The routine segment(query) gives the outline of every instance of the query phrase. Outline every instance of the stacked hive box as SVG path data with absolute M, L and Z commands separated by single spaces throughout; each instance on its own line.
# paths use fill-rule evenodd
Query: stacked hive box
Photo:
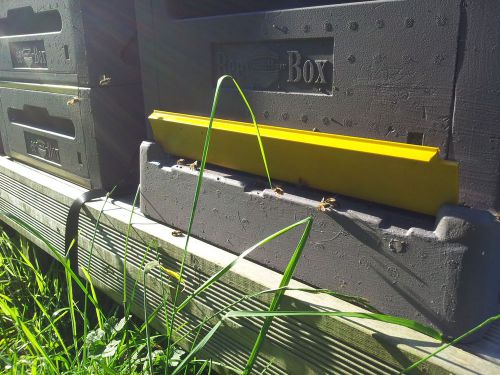
M 241 85 L 261 124 L 440 147 L 440 158 L 458 161 L 460 172 L 460 198 L 466 207 L 448 204 L 431 217 L 337 196 L 338 209 L 316 212 L 320 199 L 336 192 L 318 192 L 302 187 L 285 186 L 285 196 L 276 196 L 260 178 L 218 168 L 205 174 L 203 194 L 193 231 L 196 236 L 237 253 L 270 234 L 311 213 L 317 219 L 296 276 L 311 284 L 365 297 L 379 310 L 428 322 L 454 336 L 498 311 L 500 280 L 499 223 L 488 210 L 499 209 L 500 153 L 498 147 L 500 108 L 498 101 L 500 82 L 498 74 L 500 9 L 497 0 L 466 0 L 338 1 L 220 1 L 136 0 L 139 23 L 139 37 L 146 113 L 158 110 L 208 116 L 217 77 L 231 73 Z M 141 155 L 141 209 L 146 215 L 185 230 L 197 173 L 175 163 L 180 155 L 169 155 L 156 144 L 144 143 Z M 252 257 L 256 261 L 282 271 L 298 238 L 298 234 L 283 236 Z M 250 119 L 236 89 L 225 85 L 216 117 L 242 121 Z M 337 172 L 327 163 L 321 166 L 323 173 L 333 175 Z M 414 199 L 411 186 L 407 187 L 407 200 Z
M 440 147 L 442 157 L 461 162 L 461 201 L 476 208 L 500 210 L 500 155 L 498 146 L 500 110 L 498 104 L 498 20 L 500 12 L 498 2 L 413 0 L 379 2 L 375 5 L 346 0 L 250 2 L 235 0 L 222 3 L 209 0 L 200 1 L 155 0 L 151 2 L 139 1 L 142 23 L 158 26 L 153 30 L 140 30 L 143 61 L 146 110 L 150 114 L 154 109 L 208 116 L 216 78 L 222 74 L 232 74 L 243 88 L 254 109 L 259 123 L 280 126 Z M 219 118 L 249 121 L 248 113 L 236 91 L 229 87 L 223 92 L 218 111 Z M 281 11 L 254 12 L 274 8 Z M 289 9 L 301 6 L 309 8 Z
M 110 188 L 126 176 L 131 169 L 144 131 L 140 71 L 137 51 L 135 13 L 132 0 L 84 0 L 80 1 L 62 0 L 5 0 L 0 3 L 0 94 L 1 105 L 0 127 L 5 153 L 20 160 L 89 188 Z

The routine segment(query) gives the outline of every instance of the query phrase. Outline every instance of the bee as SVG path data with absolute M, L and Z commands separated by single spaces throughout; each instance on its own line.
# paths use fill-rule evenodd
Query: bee
M 276 194 L 280 195 L 284 195 L 284 190 L 280 187 L 276 186 L 273 190 Z
M 317 208 L 316 208 L 318 212 L 322 212 L 329 211 L 329 210 L 338 206 L 337 200 L 334 198 L 326 198 L 326 199 L 323 197 Z
M 176 230 L 172 232 L 172 236 L 177 237 L 182 237 L 184 236 L 183 232 L 179 230 Z
M 67 104 L 68 106 L 76 104 L 80 102 L 80 99 L 77 97 L 75 97 L 67 101 Z
M 178 159 L 176 162 L 176 165 L 180 166 L 184 166 L 188 164 L 187 163 L 186 160 L 181 158 L 182 159 Z
M 110 85 L 112 81 L 111 77 L 107 77 L 106 75 L 103 75 L 100 77 L 99 86 L 108 86 Z
M 197 170 L 199 165 L 198 166 L 198 161 L 194 161 L 193 163 L 189 164 L 189 168 L 192 170 Z

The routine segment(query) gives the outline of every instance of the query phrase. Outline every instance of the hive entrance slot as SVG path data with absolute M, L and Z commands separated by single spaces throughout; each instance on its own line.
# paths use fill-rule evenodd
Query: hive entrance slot
M 24 126 L 48 132 L 54 133 L 75 139 L 75 128 L 73 122 L 66 118 L 50 116 L 46 108 L 37 107 L 35 106 L 25 105 L 22 109 L 8 108 L 8 116 L 9 120 L 12 124 Z
M 62 20 L 59 11 L 53 10 L 35 13 L 32 7 L 22 7 L 8 10 L 7 17 L 0 19 L 0 37 L 7 37 L 11 36 L 57 32 L 62 30 Z
M 220 15 L 224 15 L 262 11 L 291 9 L 295 8 L 348 3 L 354 3 L 368 0 L 276 0 L 272 1 L 268 0 L 255 0 L 251 1 L 245 0 L 229 0 L 225 1 L 217 0 L 165 0 L 170 14 L 174 18 L 183 18 L 204 17 Z
M 407 137 L 407 142 L 408 144 L 423 145 L 424 143 L 424 134 L 421 132 L 408 132 Z

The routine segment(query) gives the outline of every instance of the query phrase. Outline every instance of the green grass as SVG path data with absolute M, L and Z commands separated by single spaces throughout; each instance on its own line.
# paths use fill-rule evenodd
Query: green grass
M 273 188 L 264 148 L 252 110 L 237 82 L 231 76 L 223 76 L 218 81 L 202 155 L 200 169 L 193 202 L 182 260 L 179 270 L 166 269 L 159 261 L 157 244 L 152 243 L 147 247 L 129 299 L 126 285 L 128 244 L 133 214 L 132 210 L 124 245 L 123 296 L 121 304 L 107 306 L 106 299 L 95 290 L 92 277 L 93 238 L 91 244 L 89 264 L 80 266 L 82 278 L 75 274 L 68 258 L 63 256 L 31 226 L 9 213 L 0 214 L 42 241 L 55 260 L 45 271 L 37 262 L 37 256 L 25 241 L 9 239 L 4 232 L 0 233 L 0 365 L 10 373 L 105 374 L 213 374 L 213 367 L 224 368 L 230 372 L 247 375 L 253 373 L 260 350 L 275 317 L 286 318 L 292 316 L 319 316 L 352 317 L 375 320 L 407 327 L 440 340 L 442 336 L 440 332 L 414 321 L 373 312 L 281 311 L 280 305 L 297 266 L 314 222 L 313 217 L 306 217 L 256 243 L 210 277 L 192 293 L 186 296 L 183 292 L 185 264 L 192 227 L 195 219 L 210 144 L 212 124 L 216 113 L 222 82 L 227 79 L 234 83 L 248 109 L 256 130 L 256 135 L 270 188 Z M 204 293 L 210 293 L 210 288 L 243 259 L 285 233 L 302 228 L 302 236 L 290 256 L 290 260 L 276 289 L 263 291 L 236 299 L 193 327 L 187 327 L 188 334 L 179 334 L 178 314 Z M 205 347 L 227 319 L 245 319 L 257 317 L 264 319 L 244 368 L 238 369 L 200 357 Z M 146 284 L 147 275 L 155 268 L 162 270 L 161 274 L 175 287 L 171 305 L 167 294 L 154 313 L 148 315 L 146 305 L 148 290 Z M 269 293 L 272 301 L 266 311 L 243 311 L 237 309 L 239 302 L 256 298 Z M 131 317 L 132 304 L 139 281 L 144 286 L 142 321 Z M 301 289 L 309 293 L 326 293 L 373 310 L 365 300 L 321 289 Z M 150 325 L 153 320 L 160 321 L 165 328 L 163 332 L 155 331 Z M 156 253 L 156 261 L 146 263 L 147 254 Z M 429 359 L 432 355 L 415 364 L 412 368 Z M 99 226 L 102 210 L 97 220 L 95 228 Z M 188 341 L 189 334 L 194 334 L 195 339 Z M 163 307 L 164 317 L 158 314 Z M 189 350 L 180 350 L 180 344 Z M 138 189 L 134 201 L 140 196 Z
M 64 266 L 55 260 L 43 268 L 37 261 L 44 253 L 19 238 L 10 238 L 4 231 L 0 231 L 0 373 L 25 374 L 23 373 L 40 374 L 54 373 L 63 374 L 99 374 L 148 373 L 151 368 L 156 372 L 163 373 L 165 364 L 161 349 L 165 344 L 165 338 L 156 331 L 144 332 L 145 322 L 125 315 L 121 306 L 110 303 L 104 296 L 100 296 L 90 283 L 89 292 L 87 296 L 69 287 L 72 283 Z M 92 311 L 83 316 L 84 300 L 91 296 L 96 303 Z M 174 367 L 183 352 L 176 348 L 168 362 Z M 84 325 L 87 325 L 88 334 L 84 334 Z

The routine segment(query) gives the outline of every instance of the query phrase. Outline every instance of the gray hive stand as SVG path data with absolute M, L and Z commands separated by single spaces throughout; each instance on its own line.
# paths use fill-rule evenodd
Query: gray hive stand
M 338 208 L 327 212 L 318 212 L 316 208 L 325 193 L 304 190 L 284 185 L 285 194 L 281 197 L 267 188 L 265 180 L 235 172 L 218 170 L 206 170 L 193 230 L 194 236 L 235 253 L 240 253 L 264 238 L 312 214 L 315 218 L 312 232 L 296 273 L 298 279 L 312 285 L 368 299 L 373 306 L 383 312 L 415 319 L 434 326 L 451 336 L 456 336 L 499 311 L 498 298 L 500 294 L 500 253 L 498 247 L 500 240 L 500 223 L 489 212 L 456 206 L 443 206 L 435 218 L 337 196 Z M 198 173 L 185 166 L 180 166 L 155 143 L 143 142 L 141 149 L 141 212 L 168 225 L 186 231 Z M 283 272 L 300 237 L 301 231 L 297 230 L 268 244 L 249 258 L 270 268 Z

